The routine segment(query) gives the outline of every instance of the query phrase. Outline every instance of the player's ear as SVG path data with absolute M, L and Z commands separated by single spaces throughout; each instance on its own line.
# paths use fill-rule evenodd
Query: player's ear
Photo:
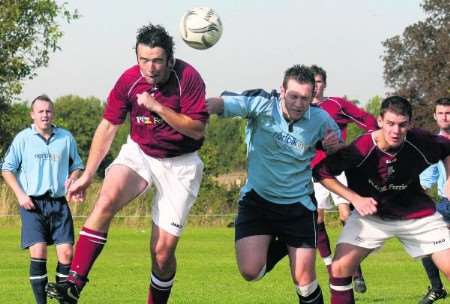
M 379 128 L 382 128 L 382 117 L 379 115 L 377 118 L 377 123 Z
M 171 57 L 168 62 L 168 67 L 171 71 L 172 70 L 175 64 L 175 58 L 173 57 Z

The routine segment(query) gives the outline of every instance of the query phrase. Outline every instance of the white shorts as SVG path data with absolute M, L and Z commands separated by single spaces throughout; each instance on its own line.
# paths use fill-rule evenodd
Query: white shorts
M 376 216 L 362 216 L 355 210 L 346 222 L 340 237 L 337 243 L 346 243 L 369 249 L 376 249 L 381 248 L 385 241 L 395 236 L 403 245 L 408 254 L 414 258 L 418 258 L 440 251 L 450 248 L 450 231 L 442 216 L 437 212 L 430 216 L 418 219 L 404 220 L 383 220 Z
M 314 182 L 314 194 L 317 201 L 317 208 L 322 209 L 331 209 L 338 205 L 343 203 L 348 204 L 348 201 L 336 194 L 326 189 L 323 185 L 318 182 Z M 344 171 L 338 176 L 336 177 L 342 184 L 347 185 L 347 181 Z
M 152 204 L 152 219 L 155 224 L 166 231 L 175 236 L 180 236 L 183 229 L 186 223 L 188 214 L 196 199 L 198 194 L 201 182 L 203 170 L 203 163 L 198 154 L 194 152 L 175 157 L 159 159 L 146 155 L 134 141 L 129 137 L 126 144 L 123 145 L 118 156 L 105 171 L 106 175 L 109 168 L 114 165 L 123 165 L 130 168 L 147 181 L 148 186 L 141 194 L 145 192 L 153 184 L 156 189 Z

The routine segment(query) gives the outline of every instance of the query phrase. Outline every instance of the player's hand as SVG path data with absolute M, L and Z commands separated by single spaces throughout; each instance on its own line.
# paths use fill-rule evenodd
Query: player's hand
M 148 92 L 144 92 L 140 94 L 135 95 L 137 96 L 137 104 L 146 108 L 150 111 L 152 112 L 159 113 L 161 109 L 162 105 L 154 98 L 153 93 L 151 94 Z
M 342 148 L 345 144 L 340 141 L 340 138 L 337 133 L 327 129 L 324 137 L 322 140 L 322 146 L 324 150 L 327 154 L 333 153 Z
M 369 197 L 360 197 L 360 198 L 354 201 L 352 201 L 352 203 L 355 208 L 361 216 L 371 215 L 377 212 L 377 203 L 373 198 Z
M 337 206 L 338 207 L 339 215 L 340 220 L 343 222 L 347 221 L 347 220 L 351 213 L 350 207 L 348 203 L 342 203 Z
M 68 189 L 67 190 L 67 199 L 68 201 L 77 202 L 83 202 L 85 198 L 85 194 L 87 189 L 91 183 L 91 179 L 87 174 L 83 174 L 82 176 L 69 185 Z
M 19 197 L 18 196 L 19 205 L 23 208 L 27 210 L 34 210 L 35 208 L 35 206 L 33 202 L 29 196 L 25 194 L 24 194 Z

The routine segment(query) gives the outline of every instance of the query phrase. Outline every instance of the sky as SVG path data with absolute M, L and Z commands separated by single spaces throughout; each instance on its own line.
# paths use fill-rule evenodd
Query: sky
M 163 25 L 175 39 L 175 57 L 188 61 L 200 72 L 207 86 L 207 96 L 216 96 L 225 90 L 236 91 L 260 88 L 267 90 L 279 89 L 285 70 L 295 64 L 318 65 L 324 68 L 328 75 L 328 84 L 325 94 L 329 96 L 346 96 L 352 99 L 358 99 L 363 104 L 376 95 L 383 96 L 389 91 L 383 81 L 383 41 L 396 35 L 401 35 L 407 26 L 426 18 L 418 0 L 289 0 L 267 1 L 262 0 L 168 1 L 134 0 L 127 1 L 85 0 L 67 0 L 69 8 L 78 10 L 82 17 L 68 24 L 60 22 L 64 36 L 60 42 L 61 50 L 51 55 L 48 66 L 38 69 L 36 78 L 25 82 L 21 99 L 29 101 L 44 92 L 54 99 L 70 94 L 86 97 L 95 96 L 103 101 L 122 72 L 136 63 L 134 47 L 137 28 L 150 22 Z M 224 26 L 222 37 L 216 45 L 206 50 L 195 50 L 184 44 L 179 35 L 179 20 L 188 9 L 199 6 L 210 7 L 218 13 Z

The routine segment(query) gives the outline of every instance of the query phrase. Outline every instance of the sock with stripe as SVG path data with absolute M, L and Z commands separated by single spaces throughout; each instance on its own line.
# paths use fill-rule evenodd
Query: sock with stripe
M 107 240 L 107 233 L 97 231 L 84 227 L 80 230 L 80 236 L 76 246 L 74 257 L 71 266 L 68 278 L 68 281 L 73 283 L 81 290 L 86 283 L 88 274 L 96 259 L 101 252 Z
M 152 272 L 151 276 L 151 280 L 149 289 L 148 294 L 147 304 L 166 304 L 170 295 L 171 289 L 173 285 L 175 274 L 172 275 L 169 279 L 165 279 L 159 278 L 156 274 Z
M 317 227 L 318 231 L 318 236 L 317 247 L 319 251 L 319 253 L 323 260 L 327 268 L 329 274 L 331 270 L 332 255 L 329 238 L 326 230 L 325 223 L 318 223 Z
M 70 269 L 71 264 L 65 264 L 58 262 L 56 269 L 55 280 L 58 283 L 62 282 L 67 281 L 68 276 Z
M 47 295 L 45 291 L 45 288 L 48 281 L 46 262 L 47 264 L 47 259 L 34 258 L 32 257 L 30 262 L 29 277 L 30 282 L 34 295 L 37 304 L 47 304 Z
M 331 304 L 355 304 L 353 289 L 352 284 L 352 277 L 338 278 L 330 277 L 330 284 Z
M 297 294 L 299 298 L 299 303 L 302 304 L 323 304 L 324 302 L 322 293 L 321 289 L 316 280 L 306 286 L 297 286 Z

